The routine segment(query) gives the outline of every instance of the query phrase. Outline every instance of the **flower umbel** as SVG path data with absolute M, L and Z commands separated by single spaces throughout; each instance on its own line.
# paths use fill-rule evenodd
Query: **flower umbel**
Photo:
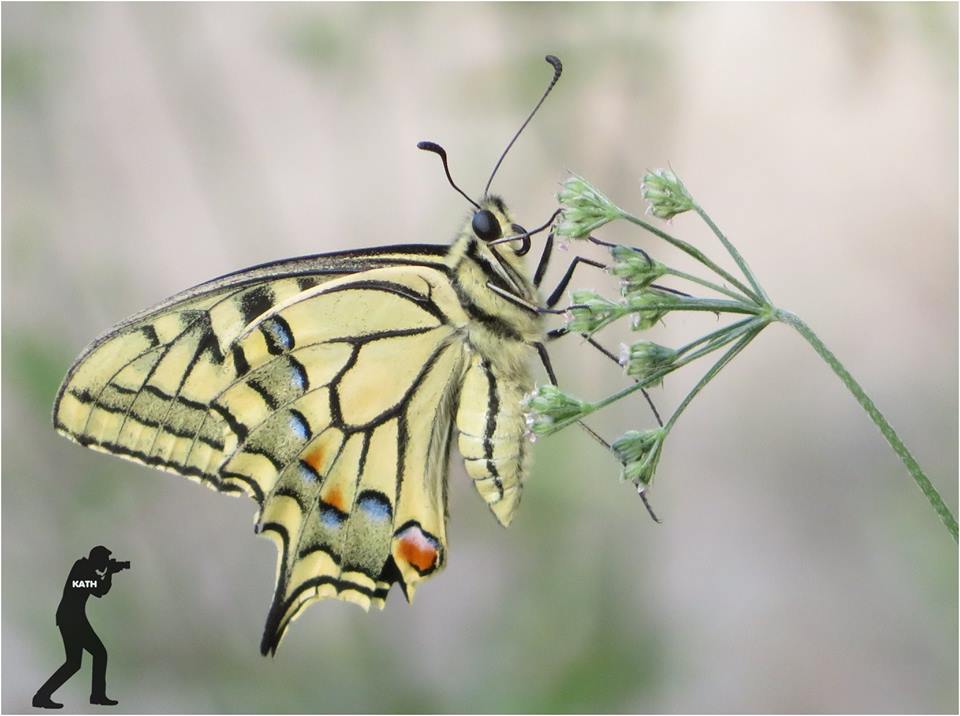
M 649 203 L 648 212 L 656 217 L 668 220 L 679 214 L 693 209 L 696 205 L 681 180 L 670 169 L 658 169 L 647 173 L 643 178 L 642 189 L 642 195 Z
M 613 274 L 621 279 L 621 289 L 624 296 L 643 289 L 667 273 L 667 267 L 653 259 L 643 251 L 622 245 L 617 245 L 611 248 L 611 253 L 614 261 L 609 270 Z
M 640 341 L 629 346 L 621 345 L 620 362 L 625 368 L 627 374 L 635 378 L 645 385 L 658 385 L 662 383 L 662 377 L 650 384 L 646 383 L 647 378 L 669 366 L 677 358 L 677 351 L 668 347 L 649 341 Z
M 575 239 L 587 237 L 593 231 L 609 222 L 620 218 L 624 213 L 610 199 L 582 178 L 574 175 L 566 180 L 557 196 L 563 210 L 562 219 L 556 231 L 557 235 Z
M 547 435 L 565 426 L 587 410 L 589 404 L 566 394 L 552 384 L 547 384 L 539 387 L 525 397 L 523 407 L 529 431 L 535 436 L 542 436 Z
M 690 194 L 680 179 L 670 170 L 658 169 L 643 176 L 642 195 L 649 203 L 648 213 L 666 220 L 689 210 L 700 216 L 741 272 L 744 281 L 718 264 L 697 247 L 616 206 L 609 198 L 581 177 L 571 176 L 558 195 L 562 217 L 554 233 L 561 238 L 588 238 L 595 244 L 610 246 L 613 260 L 609 271 L 621 279 L 621 296 L 612 301 L 593 291 L 575 291 L 567 315 L 567 332 L 590 334 L 629 314 L 634 331 L 651 328 L 671 311 L 704 311 L 718 315 L 745 314 L 749 317 L 710 332 L 676 350 L 643 340 L 623 349 L 621 363 L 635 380 L 632 385 L 592 402 L 579 401 L 549 385 L 537 390 L 524 403 L 532 436 L 553 433 L 638 391 L 644 391 L 660 429 L 627 432 L 610 447 L 623 465 L 623 478 L 632 480 L 652 517 L 658 522 L 644 495 L 655 474 L 666 435 L 695 397 L 771 322 L 782 322 L 795 328 L 839 377 L 883 434 L 956 542 L 960 532 L 956 518 L 890 424 L 842 364 L 799 317 L 774 305 L 737 249 Z M 717 278 L 707 278 L 656 263 L 643 250 L 613 245 L 589 235 L 596 229 L 618 218 L 636 225 L 697 261 Z M 644 389 L 667 374 L 732 343 L 720 358 L 707 370 L 664 423 Z M 724 297 L 701 297 L 657 283 L 660 276 L 686 281 Z M 616 358 L 601 345 L 590 340 L 603 354 Z M 603 444 L 604 439 L 587 428 Z
M 622 476 L 624 480 L 629 480 L 638 485 L 649 485 L 652 480 L 661 455 L 663 442 L 667 432 L 662 428 L 641 431 L 628 431 L 612 444 L 612 449 L 623 465 Z
M 581 290 L 572 292 L 571 299 L 572 303 L 568 311 L 567 329 L 571 332 L 590 335 L 626 314 L 628 310 L 621 304 L 606 298 L 591 290 Z

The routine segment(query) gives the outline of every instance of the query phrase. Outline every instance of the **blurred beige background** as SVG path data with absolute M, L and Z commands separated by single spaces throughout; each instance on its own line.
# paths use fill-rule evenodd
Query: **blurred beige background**
M 565 77 L 505 163 L 494 185 L 528 227 L 546 219 L 567 169 L 584 174 L 626 206 L 642 211 L 638 177 L 669 162 L 740 248 L 777 302 L 803 316 L 846 363 L 898 429 L 954 510 L 957 503 L 957 7 L 951 4 L 417 5 L 133 4 L 3 5 L 3 712 L 20 711 L 63 657 L 53 615 L 71 561 L 99 542 L 134 564 L 88 612 L 110 651 L 109 691 L 128 712 L 246 711 L 957 712 L 957 549 L 882 438 L 830 371 L 787 327 L 772 326 L 696 400 L 668 441 L 652 499 L 665 524 L 654 525 L 610 458 L 578 431 L 536 443 L 537 467 L 514 527 L 499 529 L 453 460 L 449 566 L 407 605 L 394 593 L 382 614 L 328 601 L 306 611 L 271 661 L 256 650 L 272 587 L 275 548 L 252 534 L 253 503 L 220 496 L 180 479 L 78 448 L 53 433 L 48 415 L 57 384 L 85 343 L 113 323 L 187 286 L 240 267 L 280 257 L 396 242 L 448 242 L 465 214 L 464 201 L 446 186 L 438 161 L 415 150 L 417 139 L 444 143 L 456 178 L 474 194 L 548 78 L 546 51 L 564 59 Z M 595 399 L 625 384 L 621 373 L 574 340 L 553 350 L 562 381 L 579 395 Z M 652 423 L 642 403 L 629 401 L 595 422 L 608 437 Z M 669 229 L 720 258 L 721 247 L 695 218 L 683 216 Z M 679 345 L 715 323 L 671 316 L 657 339 Z M 669 412 L 705 367 L 672 376 L 654 397 Z M 600 235 L 643 246 L 662 259 L 688 266 L 640 231 L 614 226 Z M 89 660 L 58 696 L 73 710 L 88 710 Z M 574 285 L 616 291 L 612 280 L 587 268 Z

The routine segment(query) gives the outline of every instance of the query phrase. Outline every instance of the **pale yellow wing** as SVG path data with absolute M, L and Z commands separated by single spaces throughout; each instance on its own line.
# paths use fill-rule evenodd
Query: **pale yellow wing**
M 465 317 L 444 269 L 410 265 L 367 271 L 283 294 L 285 278 L 271 282 L 272 303 L 244 325 L 243 296 L 226 287 L 133 320 L 85 353 L 66 379 L 54 414 L 59 429 L 83 444 L 200 479 L 221 490 L 247 492 L 261 505 L 257 528 L 280 547 L 276 592 L 264 633 L 262 651 L 274 651 L 290 621 L 312 600 L 326 596 L 381 606 L 392 582 L 399 581 L 409 599 L 419 581 L 442 567 L 445 557 L 445 500 L 447 461 L 455 405 L 466 364 Z
M 249 325 L 275 305 L 320 283 L 383 266 L 443 266 L 443 247 L 412 245 L 305 257 L 264 264 L 201 284 L 125 321 L 94 341 L 71 366 L 58 392 L 53 411 L 54 427 L 62 434 L 83 445 L 193 478 L 215 489 L 232 489 L 220 481 L 218 470 L 223 454 L 223 419 L 206 413 L 211 400 L 236 377 L 234 362 L 227 360 L 234 340 Z
M 391 583 L 398 582 L 411 599 L 418 582 L 440 568 L 445 561 L 446 479 L 455 404 L 463 378 L 467 349 L 462 337 L 465 320 L 447 276 L 432 269 L 382 269 L 326 284 L 300 294 L 265 314 L 236 340 L 234 351 L 250 367 L 214 401 L 210 411 L 224 418 L 232 434 L 220 472 L 223 481 L 246 490 L 263 505 L 257 521 L 258 531 L 274 539 L 280 551 L 275 595 L 260 646 L 265 653 L 275 651 L 288 625 L 310 601 L 331 596 L 369 607 L 370 603 L 382 607 Z M 306 367 L 306 376 L 290 369 L 290 360 Z

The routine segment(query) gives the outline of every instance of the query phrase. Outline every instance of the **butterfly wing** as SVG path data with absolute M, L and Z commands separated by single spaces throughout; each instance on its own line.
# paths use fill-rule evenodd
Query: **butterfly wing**
M 264 633 L 262 651 L 274 651 L 290 621 L 312 600 L 328 596 L 381 607 L 391 583 L 399 581 L 409 599 L 419 581 L 439 569 L 445 560 L 445 481 L 454 407 L 466 360 L 462 332 L 466 321 L 437 251 L 417 253 L 416 264 L 382 252 L 338 264 L 320 256 L 312 268 L 289 264 L 290 272 L 257 268 L 210 282 L 129 320 L 94 343 L 71 368 L 58 396 L 54 417 L 58 430 L 81 444 L 192 477 L 222 491 L 246 492 L 260 504 L 257 528 L 280 547 L 276 592 Z M 361 273 L 342 276 L 355 266 Z
M 236 376 L 228 356 L 232 343 L 244 328 L 275 305 L 315 285 L 366 270 L 395 265 L 427 266 L 443 264 L 443 247 L 414 245 L 304 257 L 265 264 L 227 275 L 192 288 L 117 325 L 90 345 L 69 369 L 54 403 L 54 427 L 62 434 L 80 444 L 198 480 L 215 489 L 234 489 L 221 483 L 217 469 L 223 456 L 223 418 L 207 414 L 207 406 Z
M 233 351 L 249 366 L 215 401 L 212 410 L 224 418 L 234 438 L 220 470 L 223 481 L 244 488 L 263 505 L 257 521 L 258 530 L 274 539 L 280 550 L 276 590 L 261 646 L 264 653 L 275 651 L 289 623 L 313 600 L 332 596 L 368 607 L 371 603 L 381 607 L 392 582 L 399 582 L 409 600 L 419 581 L 438 570 L 445 561 L 446 477 L 455 405 L 465 370 L 464 316 L 446 275 L 436 270 L 401 268 L 370 271 L 308 290 L 267 312 L 238 338 Z M 290 370 L 291 360 L 303 367 Z

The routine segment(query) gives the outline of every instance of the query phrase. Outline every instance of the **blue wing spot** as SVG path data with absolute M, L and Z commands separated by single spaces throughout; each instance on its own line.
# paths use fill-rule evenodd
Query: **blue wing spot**
M 322 502 L 319 504 L 320 516 L 320 520 L 323 525 L 331 529 L 338 529 L 346 519 L 347 515 L 334 507 Z
M 289 326 L 285 320 L 280 316 L 275 316 L 264 321 L 260 328 L 267 344 L 268 351 L 272 354 L 277 354 L 291 350 L 294 346 L 294 338 Z
M 301 440 L 306 440 L 312 435 L 307 420 L 299 411 L 291 410 L 289 416 L 289 422 L 291 431 Z
M 309 386 L 309 383 L 306 371 L 303 365 L 290 357 L 291 383 L 299 392 L 306 392 Z
M 371 491 L 364 491 L 357 500 L 357 507 L 368 515 L 372 519 L 378 521 L 389 521 L 392 517 L 392 508 L 386 497 L 380 493 Z
M 308 464 L 302 460 L 298 462 L 299 473 L 304 480 L 308 482 L 317 483 L 320 481 L 320 477 L 316 471 Z

